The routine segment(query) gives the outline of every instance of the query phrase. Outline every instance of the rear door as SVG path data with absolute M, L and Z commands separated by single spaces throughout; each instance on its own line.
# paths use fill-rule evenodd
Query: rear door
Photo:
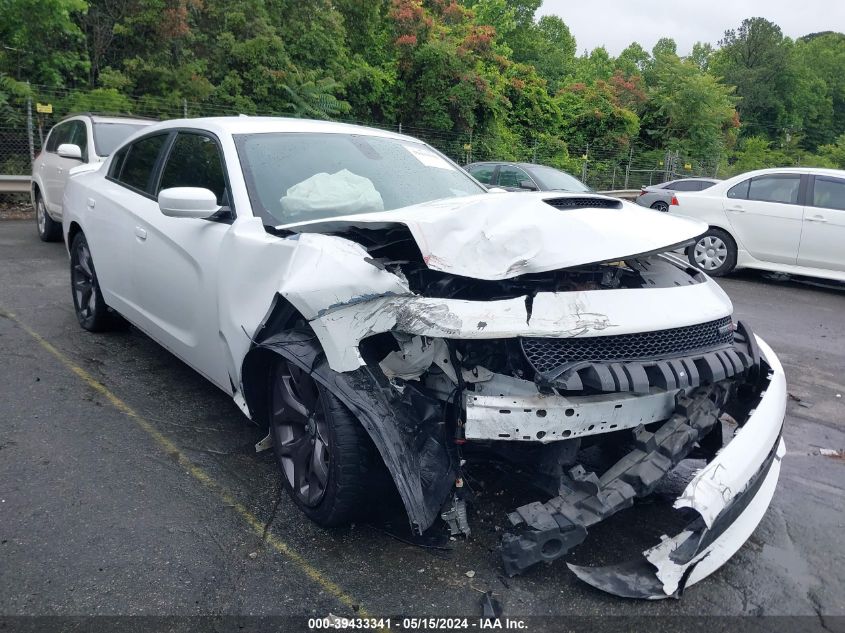
M 798 265 L 840 271 L 845 271 L 845 179 L 828 176 L 817 175 L 809 177 L 808 205 L 804 207 L 803 227 L 799 251 Z
M 741 182 L 728 190 L 724 204 L 726 213 L 734 234 L 751 255 L 760 260 L 794 265 L 797 260 L 803 220 L 803 207 L 800 203 L 803 185 L 801 175 L 784 173 L 757 176 Z
M 231 215 L 219 221 L 215 220 L 169 217 L 162 214 L 155 199 L 161 190 L 173 187 L 197 187 L 211 190 L 222 207 L 231 209 L 222 153 L 216 138 L 202 131 L 182 130 L 177 133 L 167 148 L 158 179 L 153 189 L 156 195 L 146 204 L 137 206 L 133 213 L 132 286 L 140 320 L 138 325 L 180 358 L 230 394 L 231 386 L 219 333 L 217 277 L 219 267 L 226 264 L 220 261 L 220 245 L 231 225 Z
M 87 222 L 84 228 L 88 239 L 106 303 L 137 325 L 143 314 L 132 280 L 132 274 L 135 240 L 136 216 L 140 213 L 151 213 L 159 209 L 153 193 L 154 177 L 170 133 L 164 132 L 141 138 L 118 151 L 109 165 L 109 171 L 98 189 L 89 191 L 87 202 Z

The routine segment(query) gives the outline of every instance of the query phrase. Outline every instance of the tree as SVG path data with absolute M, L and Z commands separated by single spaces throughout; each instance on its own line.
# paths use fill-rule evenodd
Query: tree
M 656 58 L 654 73 L 654 83 L 650 86 L 642 124 L 646 135 L 656 146 L 682 151 L 693 158 L 704 159 L 719 153 L 731 140 L 731 132 L 738 124 L 734 104 L 733 89 L 718 82 L 712 75 L 703 72 L 693 63 L 680 60 L 676 55 L 661 55 Z
M 711 57 L 712 71 L 727 84 L 736 86 L 736 94 L 740 99 L 737 105 L 744 135 L 762 135 L 770 139 L 778 139 L 791 123 L 788 98 L 795 88 L 796 79 L 788 42 L 777 25 L 762 18 L 751 18 L 743 21 L 739 28 L 726 31 L 724 37 L 720 42 L 721 49 Z
M 0 71 L 17 80 L 57 87 L 74 86 L 87 77 L 88 61 L 84 49 L 85 39 L 83 33 L 75 21 L 76 16 L 85 12 L 89 6 L 85 0 L 0 0 Z
M 713 46 L 709 43 L 696 42 L 693 46 L 691 53 L 686 59 L 697 66 L 700 70 L 705 71 L 709 70 L 710 60 L 714 52 Z

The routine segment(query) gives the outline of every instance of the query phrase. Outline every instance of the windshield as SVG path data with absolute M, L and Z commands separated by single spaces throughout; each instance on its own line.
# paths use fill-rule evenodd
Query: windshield
M 267 224 L 279 225 L 352 214 L 386 211 L 432 200 L 484 193 L 483 189 L 454 164 L 427 145 L 417 142 L 365 135 L 326 133 L 261 133 L 234 136 L 253 209 Z
M 95 148 L 97 155 L 102 157 L 109 156 L 120 143 L 132 134 L 147 125 L 138 123 L 125 123 L 97 122 L 93 124 L 93 133 Z
M 547 190 L 559 190 L 571 192 L 589 192 L 593 190 L 576 178 L 567 173 L 553 168 L 542 166 L 532 166 L 531 170 L 542 183 Z

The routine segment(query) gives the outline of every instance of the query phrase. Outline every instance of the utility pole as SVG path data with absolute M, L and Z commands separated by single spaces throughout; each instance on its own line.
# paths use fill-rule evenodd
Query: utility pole
M 183 109 L 183 118 L 188 118 L 187 100 L 183 97 L 182 103 Z
M 628 189 L 629 180 L 629 176 L 631 167 L 633 151 L 633 144 L 630 145 L 629 152 L 629 158 L 626 169 L 625 178 L 624 189 Z
M 582 182 L 587 183 L 587 172 L 588 168 L 587 164 L 589 159 L 589 143 L 587 143 L 584 155 L 583 156 L 584 161 L 582 167 Z
M 27 98 L 26 112 L 27 124 L 27 133 L 30 159 L 32 163 L 35 157 L 34 146 L 33 124 L 32 111 L 32 98 L 30 94 Z

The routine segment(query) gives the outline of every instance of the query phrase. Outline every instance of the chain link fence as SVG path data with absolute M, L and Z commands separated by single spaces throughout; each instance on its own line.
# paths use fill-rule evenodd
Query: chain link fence
M 622 190 L 635 189 L 677 178 L 696 176 L 718 177 L 719 155 L 704 161 L 692 159 L 673 152 L 636 143 L 631 145 L 589 143 L 582 146 L 564 143 L 561 139 L 517 139 L 511 146 L 503 148 L 501 139 L 470 133 L 458 133 L 427 128 L 400 122 L 389 124 L 340 118 L 347 122 L 396 131 L 424 140 L 460 164 L 481 161 L 502 160 L 548 164 L 568 171 L 596 190 Z M 30 173 L 33 157 L 38 154 L 51 127 L 65 116 L 88 110 L 91 103 L 112 104 L 111 108 L 99 106 L 96 111 L 102 114 L 128 114 L 159 119 L 186 118 L 242 114 L 237 108 L 223 104 L 199 103 L 148 96 L 126 97 L 115 93 L 92 101 L 90 92 L 33 87 L 34 96 L 11 104 L 12 109 L 0 122 L 0 175 L 25 175 Z M 291 116 L 284 112 L 256 111 L 245 113 L 252 115 Z

